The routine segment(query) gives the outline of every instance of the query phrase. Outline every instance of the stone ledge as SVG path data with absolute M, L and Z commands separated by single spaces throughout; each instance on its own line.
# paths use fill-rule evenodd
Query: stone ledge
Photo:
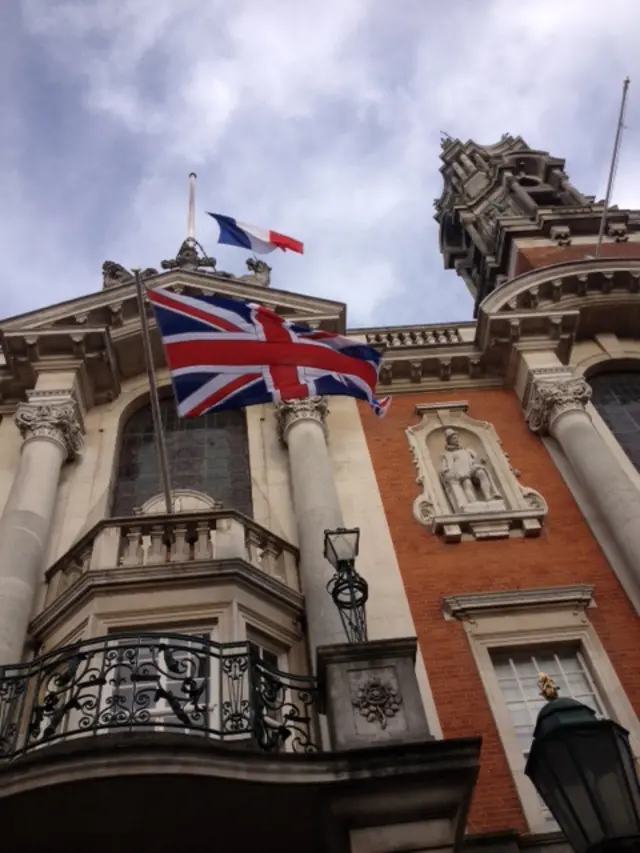
M 560 607 L 584 609 L 595 604 L 593 597 L 594 585 L 575 585 L 574 586 L 548 587 L 532 589 L 448 596 L 443 599 L 443 611 L 445 619 L 464 619 L 499 610 L 522 610 L 526 609 Z
M 442 534 L 446 543 L 457 543 L 462 541 L 465 534 L 475 540 L 489 539 L 489 540 L 509 538 L 512 532 L 519 531 L 527 538 L 534 538 L 540 535 L 543 523 L 546 516 L 546 511 L 542 509 L 533 509 L 529 510 L 510 510 L 437 516 L 432 519 L 431 524 L 432 533 Z

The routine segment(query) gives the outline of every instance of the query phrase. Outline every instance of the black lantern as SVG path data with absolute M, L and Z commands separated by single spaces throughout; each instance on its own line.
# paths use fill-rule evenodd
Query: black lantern
M 575 700 L 557 698 L 557 689 L 549 677 L 541 675 L 542 694 L 551 700 L 539 713 L 534 732 L 533 741 L 525 771 L 570 843 L 577 853 L 608 853 L 616 851 L 640 851 L 640 787 L 627 731 L 612 720 L 599 720 L 592 709 Z
M 352 529 L 338 528 L 334 530 L 325 530 L 324 551 L 324 556 L 332 565 L 337 571 L 346 568 L 346 564 L 352 565 L 354 563 L 359 551 L 359 540 L 360 532 L 358 528 Z
M 355 570 L 355 561 L 359 547 L 359 529 L 349 529 L 340 528 L 333 530 L 325 530 L 324 556 L 332 564 L 336 571 L 327 585 L 327 590 L 338 610 L 349 643 L 367 642 L 366 614 L 365 607 L 368 597 L 368 584 Z

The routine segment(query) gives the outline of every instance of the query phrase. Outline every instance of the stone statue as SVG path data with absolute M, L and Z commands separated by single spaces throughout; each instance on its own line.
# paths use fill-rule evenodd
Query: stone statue
M 246 262 L 246 266 L 251 272 L 240 277 L 240 280 L 253 284 L 267 287 L 270 283 L 270 277 L 271 267 L 263 261 L 256 258 L 249 257 Z
M 216 265 L 216 259 L 205 255 L 200 255 L 198 251 L 200 245 L 191 239 L 186 239 L 182 244 L 175 259 L 164 260 L 160 263 L 163 270 L 187 269 L 198 270 L 202 268 L 209 268 L 215 271 Z
M 121 265 L 115 262 L 107 260 L 102 264 L 103 282 L 103 289 L 114 287 L 130 283 L 134 280 L 133 274 Z
M 449 427 L 445 432 L 445 450 L 441 457 L 440 474 L 447 495 L 454 509 L 463 511 L 470 505 L 484 504 L 496 501 L 503 501 L 502 497 L 493 484 L 486 460 L 479 458 L 473 450 L 461 446 L 458 431 Z

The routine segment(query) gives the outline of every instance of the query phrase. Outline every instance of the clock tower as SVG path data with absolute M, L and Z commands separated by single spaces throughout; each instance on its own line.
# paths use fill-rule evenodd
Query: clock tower
M 582 193 L 571 183 L 564 167 L 565 161 L 540 150 L 534 150 L 520 137 L 505 134 L 496 145 L 482 146 L 470 140 L 465 143 L 449 137 L 443 139 L 441 157 L 444 186 L 441 196 L 435 201 L 436 219 L 440 226 L 440 247 L 446 269 L 454 269 L 464 280 L 475 300 L 475 314 L 483 299 L 503 282 L 532 269 L 569 261 L 577 261 L 594 257 L 605 203 Z M 602 257 L 640 258 L 640 213 L 611 206 L 607 213 L 607 224 L 600 252 Z

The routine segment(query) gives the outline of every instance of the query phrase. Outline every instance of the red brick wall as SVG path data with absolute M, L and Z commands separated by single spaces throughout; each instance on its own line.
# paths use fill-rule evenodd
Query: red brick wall
M 514 467 L 521 471 L 521 483 L 539 490 L 549 503 L 549 517 L 540 538 L 446 544 L 412 518 L 412 502 L 420 491 L 415 482 L 416 473 L 405 432 L 407 427 L 420 421 L 413 411 L 417 403 L 452 400 L 452 391 L 415 397 L 396 397 L 385 419 L 374 419 L 363 406 L 362 421 L 445 738 L 483 735 L 482 768 L 472 808 L 469 831 L 487 832 L 510 828 L 527 831 L 520 805 L 463 626 L 456 621 L 444 621 L 441 608 L 444 595 L 585 583 L 595 585 L 598 607 L 588 613 L 636 710 L 640 707 L 640 623 L 541 441 L 527 429 L 514 393 L 501 390 L 469 390 L 453 395 L 469 402 L 469 416 L 492 422 Z
M 590 245 L 548 246 L 530 247 L 519 248 L 515 271 L 516 275 L 538 268 L 567 261 L 582 260 L 586 254 L 595 255 L 596 243 L 594 238 L 594 243 Z M 602 244 L 600 256 L 604 258 L 616 257 L 623 258 L 640 258 L 640 243 L 618 243 Z

